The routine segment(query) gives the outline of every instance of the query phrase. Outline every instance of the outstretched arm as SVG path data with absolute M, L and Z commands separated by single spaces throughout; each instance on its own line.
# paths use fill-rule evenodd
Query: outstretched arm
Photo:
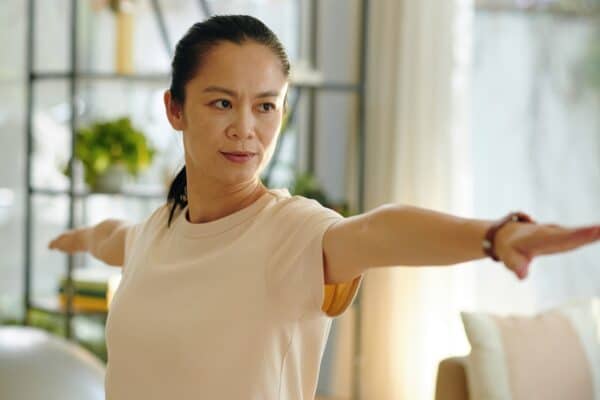
M 487 230 L 495 221 L 464 218 L 423 208 L 393 204 L 387 204 L 366 213 L 347 218 L 335 224 L 326 232 L 323 240 L 324 254 L 326 261 L 326 276 L 330 283 L 346 282 L 370 268 L 390 266 L 432 266 L 456 264 L 486 257 L 482 247 L 482 241 Z M 500 260 L 521 279 L 526 277 L 529 264 L 534 256 L 568 251 L 600 239 L 600 224 L 579 228 L 569 228 L 556 225 L 514 222 L 509 222 L 496 233 L 495 251 Z
M 122 220 L 112 219 L 107 219 L 91 227 L 86 227 L 74 229 L 65 232 L 55 238 L 49 243 L 48 248 L 58 250 L 69 253 L 82 252 L 88 252 L 98 259 L 112 266 L 122 266 L 124 261 L 125 236 L 130 223 Z

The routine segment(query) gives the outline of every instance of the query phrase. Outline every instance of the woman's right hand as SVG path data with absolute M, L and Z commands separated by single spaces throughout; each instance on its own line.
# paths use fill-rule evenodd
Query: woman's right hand
M 83 252 L 88 251 L 87 240 L 88 228 L 80 228 L 76 229 L 72 229 L 64 232 L 50 241 L 48 245 L 49 249 L 57 250 L 68 253 Z

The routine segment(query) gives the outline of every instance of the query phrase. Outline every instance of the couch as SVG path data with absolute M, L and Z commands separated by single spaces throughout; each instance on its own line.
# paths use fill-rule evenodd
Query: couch
M 465 366 L 466 362 L 466 357 L 451 357 L 443 360 L 439 363 L 436 381 L 435 400 L 468 400 L 469 398 Z
M 574 300 L 532 315 L 502 315 L 473 312 L 462 312 L 461 317 L 471 348 L 469 355 L 443 359 L 438 365 L 438 372 L 436 380 L 435 400 L 484 400 L 488 399 L 509 400 L 528 400 L 533 399 L 556 400 L 587 400 L 600 399 L 600 298 L 595 297 Z

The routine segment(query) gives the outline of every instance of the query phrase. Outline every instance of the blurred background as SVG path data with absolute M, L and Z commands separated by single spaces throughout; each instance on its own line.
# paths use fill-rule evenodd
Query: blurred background
M 270 187 L 287 187 L 292 192 L 314 198 L 348 216 L 389 203 L 408 204 L 475 218 L 496 219 L 513 210 L 525 211 L 538 221 L 573 226 L 600 222 L 600 0 L 212 0 L 127 1 L 79 0 L 28 1 L 6 0 L 0 3 L 0 99 L 0 322 L 6 326 L 28 323 L 75 341 L 105 362 L 104 325 L 109 299 L 120 271 L 81 253 L 71 257 L 47 249 L 47 242 L 67 228 L 94 224 L 106 218 L 143 219 L 165 200 L 167 187 L 183 163 L 183 145 L 164 117 L 162 94 L 169 84 L 169 63 L 175 43 L 192 24 L 213 14 L 250 14 L 263 20 L 281 39 L 292 61 L 291 106 L 274 159 L 263 177 Z M 325 399 L 431 399 L 434 395 L 438 362 L 448 356 L 466 354 L 471 350 L 458 313 L 464 311 L 531 315 L 574 300 L 600 294 L 600 246 L 591 246 L 561 255 L 535 259 L 529 278 L 521 283 L 500 264 L 485 259 L 448 268 L 389 268 L 369 271 L 352 308 L 334 321 L 320 373 L 318 395 Z M 71 303 L 65 295 L 69 276 L 77 289 Z

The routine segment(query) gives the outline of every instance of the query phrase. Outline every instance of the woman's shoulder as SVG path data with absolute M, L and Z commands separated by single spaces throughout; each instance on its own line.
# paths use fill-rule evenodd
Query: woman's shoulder
M 276 199 L 271 208 L 273 214 L 283 217 L 287 221 L 304 221 L 308 218 L 314 217 L 333 218 L 343 218 L 343 216 L 336 211 L 323 205 L 315 199 L 310 198 L 299 195 L 292 195 L 286 190 L 278 190 L 275 194 Z
M 166 202 L 166 201 L 161 204 L 155 208 L 149 216 L 148 219 L 163 219 L 168 216 L 172 208 L 173 204 L 172 202 Z
M 166 226 L 172 206 L 172 202 L 166 202 L 166 201 L 153 209 L 151 213 L 146 216 L 143 220 L 139 222 L 139 225 L 143 225 L 147 228 L 154 226 L 158 226 L 162 224 Z

